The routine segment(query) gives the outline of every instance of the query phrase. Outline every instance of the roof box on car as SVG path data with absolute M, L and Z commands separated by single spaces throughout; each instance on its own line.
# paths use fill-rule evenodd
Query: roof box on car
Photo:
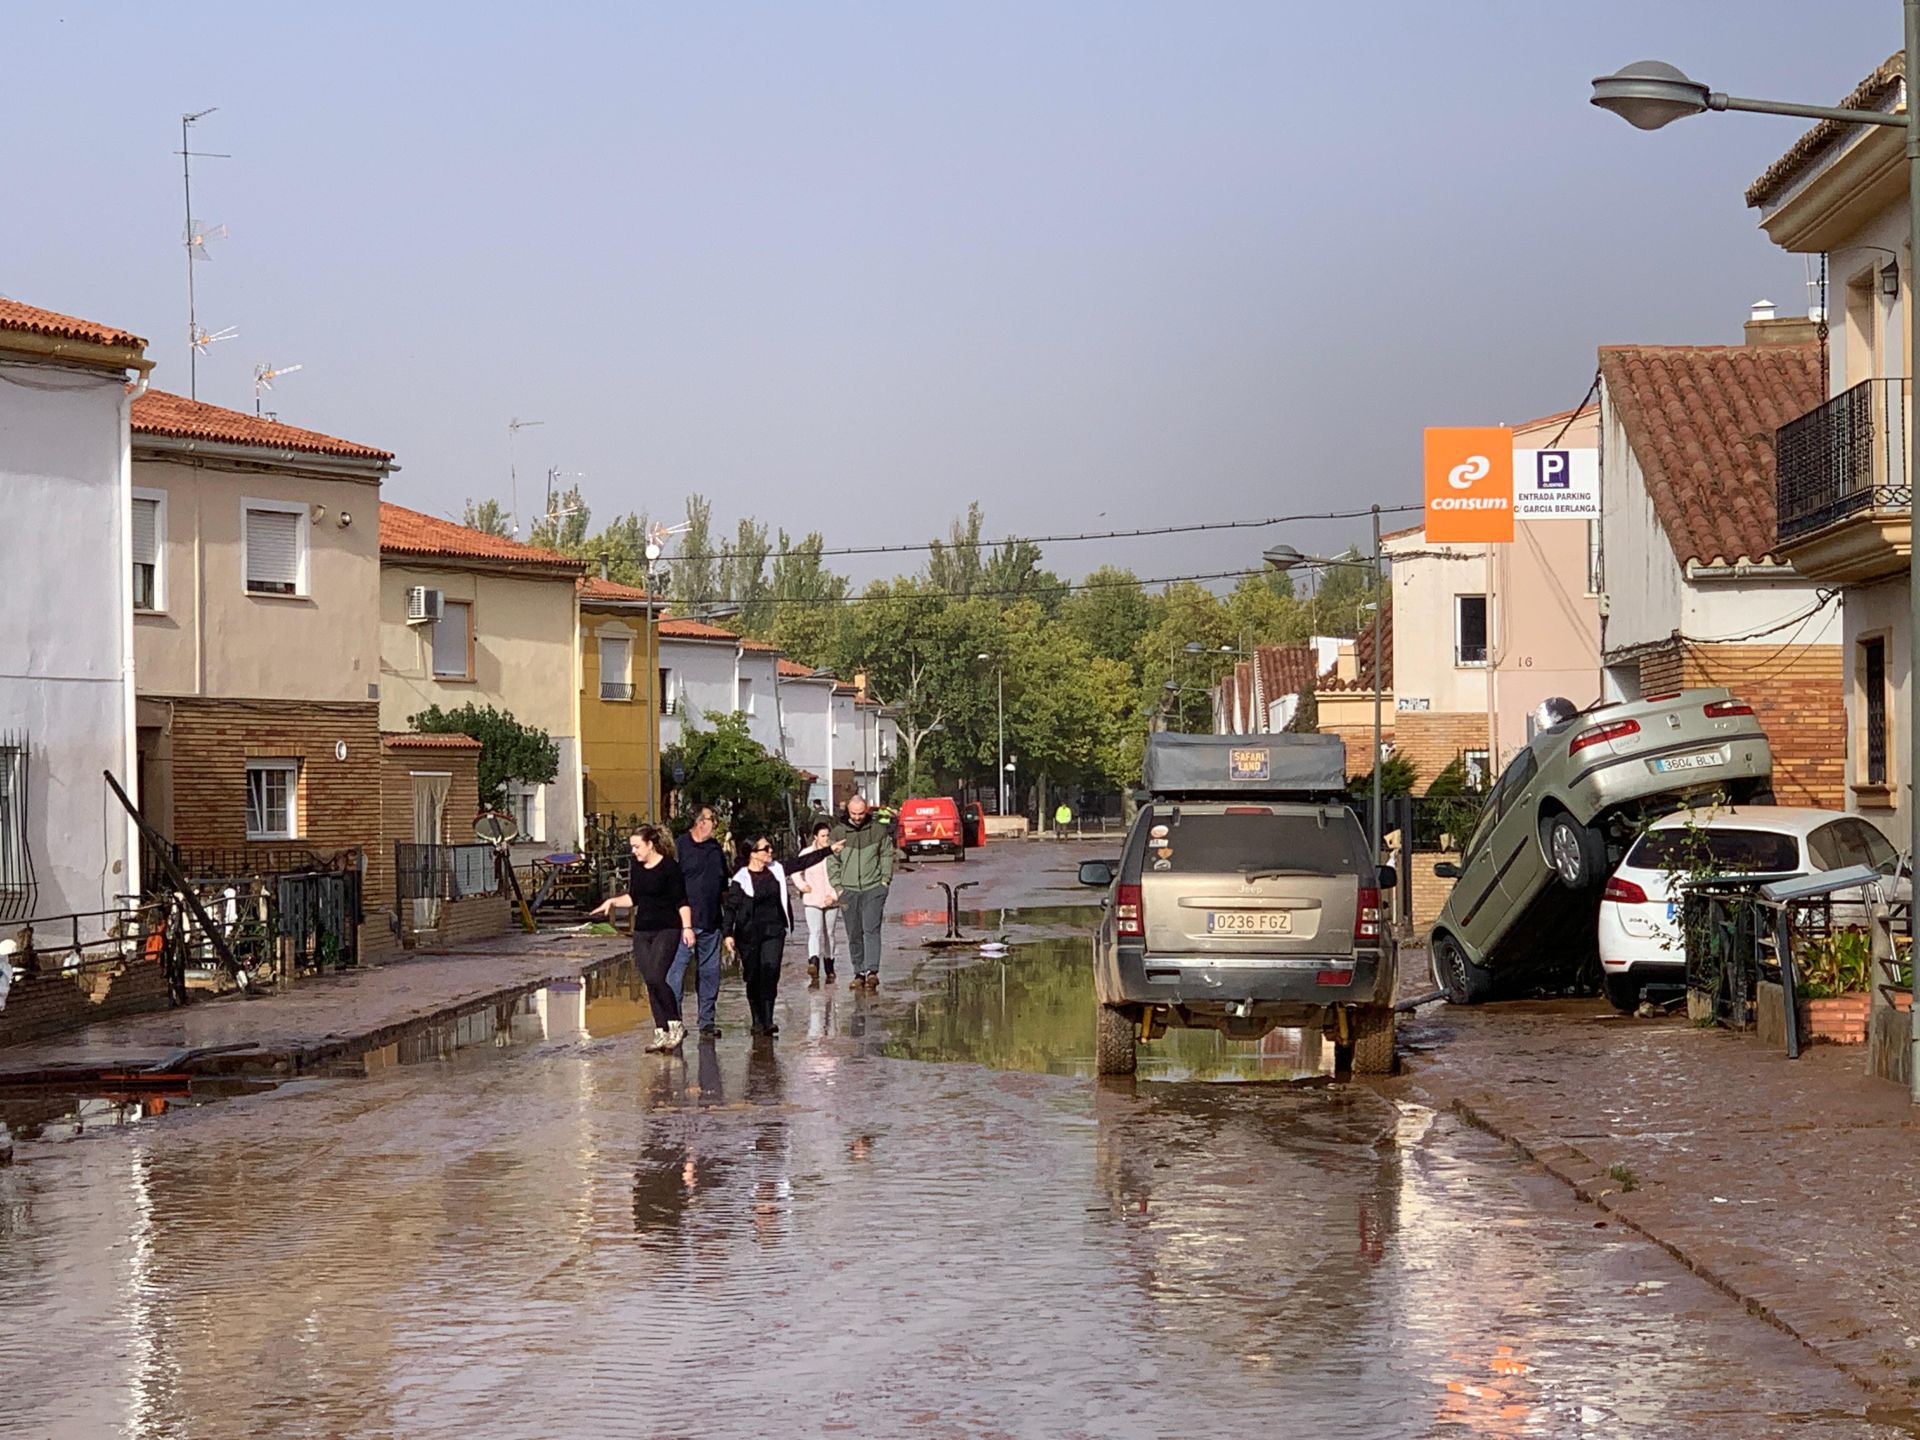
M 1338 736 L 1322 734 L 1206 735 L 1157 733 L 1149 737 L 1143 765 L 1143 788 L 1153 796 L 1249 795 L 1331 795 L 1346 791 L 1345 746 Z

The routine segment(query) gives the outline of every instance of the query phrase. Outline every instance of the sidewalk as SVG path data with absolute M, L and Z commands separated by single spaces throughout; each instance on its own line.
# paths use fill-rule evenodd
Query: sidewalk
M 1403 1029 L 1407 1076 L 1392 1087 L 1438 1108 L 1449 1108 L 1512 1143 L 1604 1213 L 1598 1224 L 1621 1224 L 1650 1238 L 1691 1269 L 1867 1386 L 1908 1395 L 1920 1384 L 1920 1118 L 1903 1087 L 1865 1077 L 1862 1047 L 1814 1046 L 1797 1062 L 1762 1046 L 1753 1035 L 1693 1027 L 1683 1019 L 1648 1021 L 1619 1016 L 1603 1001 L 1508 1002 L 1469 1010 L 1430 1005 Z M 1424 956 L 1409 951 L 1407 970 L 1420 970 Z
M 284 991 L 250 999 L 233 995 L 97 1025 L 0 1050 L 0 1085 L 83 1080 L 91 1074 L 161 1066 L 300 1074 L 383 1045 L 412 1027 L 529 993 L 552 979 L 573 977 L 628 955 L 625 938 L 549 932 L 531 935 L 518 933 L 451 952 L 427 954 L 304 980 Z M 182 1060 L 184 1053 L 235 1047 L 241 1050 L 206 1057 L 198 1066 Z

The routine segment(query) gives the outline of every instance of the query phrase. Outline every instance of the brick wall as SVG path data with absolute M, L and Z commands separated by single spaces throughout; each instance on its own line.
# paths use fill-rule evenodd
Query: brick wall
M 133 959 L 117 972 L 109 967 L 91 967 L 79 977 L 50 974 L 16 977 L 0 1015 L 0 1046 L 30 1040 L 92 1023 L 166 1008 L 168 1000 L 165 978 L 157 960 Z
M 357 846 L 367 850 L 366 906 L 391 904 L 393 885 L 390 849 L 381 854 L 380 743 L 377 702 L 256 701 L 223 699 L 178 699 L 168 702 L 172 839 L 184 847 L 263 849 L 299 847 L 326 852 Z M 300 759 L 297 812 L 299 835 L 295 840 L 251 843 L 246 839 L 247 760 L 255 758 Z M 336 745 L 346 742 L 346 760 L 336 759 Z
M 1689 645 L 1684 654 L 1682 679 L 1687 687 L 1723 686 L 1753 706 L 1768 735 L 1774 755 L 1774 791 L 1778 803 L 1845 809 L 1847 732 L 1842 647 L 1835 645 Z
M 1686 684 L 1683 652 L 1677 642 L 1659 650 L 1643 654 L 1639 660 L 1640 695 L 1654 695 L 1682 689 Z
M 1486 750 L 1488 746 L 1487 715 L 1483 712 L 1406 711 L 1394 716 L 1394 754 L 1410 760 L 1416 770 L 1415 793 L 1422 793 L 1456 757 L 1466 750 Z
M 380 845 L 390 875 L 395 843 L 414 843 L 414 772 L 444 773 L 450 776 L 442 842 L 460 845 L 474 841 L 472 822 L 480 808 L 477 773 L 478 749 L 410 748 L 404 737 L 390 736 L 383 743 L 380 795 L 382 818 Z M 382 947 L 389 951 L 401 944 L 410 948 L 417 942 L 438 946 L 504 934 L 511 922 L 511 901 L 497 896 L 442 903 L 437 929 L 415 936 L 411 903 L 399 909 L 400 935 L 397 939 L 385 916 L 396 913 L 394 892 L 390 882 L 377 918 L 370 901 L 367 933 L 383 936 Z

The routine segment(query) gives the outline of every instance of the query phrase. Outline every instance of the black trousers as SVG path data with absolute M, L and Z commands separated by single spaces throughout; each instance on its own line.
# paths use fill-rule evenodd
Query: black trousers
M 774 1023 L 773 1016 L 787 931 L 782 929 L 772 934 L 749 934 L 740 957 L 753 1026 L 758 1030 L 764 1030 Z
M 634 931 L 633 951 L 637 967 L 645 984 L 655 1026 L 661 1029 L 682 1018 L 680 995 L 667 981 L 667 975 L 675 957 L 681 937 L 681 930 L 677 929 Z

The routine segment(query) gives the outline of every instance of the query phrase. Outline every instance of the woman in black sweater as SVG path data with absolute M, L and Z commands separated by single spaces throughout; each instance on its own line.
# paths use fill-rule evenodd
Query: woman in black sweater
M 821 846 L 803 852 L 785 867 L 775 861 L 772 837 L 762 834 L 750 840 L 745 862 L 727 888 L 723 902 L 723 926 L 727 951 L 739 955 L 752 1018 L 752 1034 L 770 1036 L 779 1034 L 773 1015 L 786 936 L 792 925 L 788 876 L 825 862 L 841 845 Z
M 632 858 L 629 864 L 626 903 L 632 907 L 633 949 L 637 967 L 646 986 L 655 1029 L 648 1051 L 662 1052 L 679 1050 L 684 1038 L 679 995 L 667 982 L 667 974 L 680 944 L 695 945 L 691 911 L 681 871 L 673 856 L 671 836 L 661 827 L 643 825 L 630 839 Z M 593 911 L 595 917 L 603 916 L 621 903 L 616 896 Z

